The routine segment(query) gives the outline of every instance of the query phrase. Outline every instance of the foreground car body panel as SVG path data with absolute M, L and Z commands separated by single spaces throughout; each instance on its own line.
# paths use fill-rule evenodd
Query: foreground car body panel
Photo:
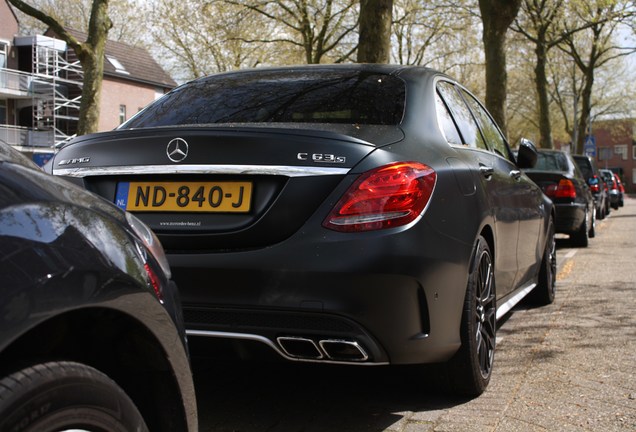
M 0 376 L 4 377 L 23 366 L 48 361 L 73 361 L 98 369 L 113 379 L 133 399 L 149 427 L 155 430 L 197 430 L 196 405 L 182 319 L 180 300 L 175 286 L 156 259 L 154 254 L 134 232 L 123 213 L 112 205 L 64 181 L 42 173 L 36 166 L 25 163 L 8 147 L 0 146 L 0 271 L 3 283 L 0 287 Z M 145 395 L 143 387 L 153 385 L 147 377 L 165 381 L 156 387 L 157 393 L 171 399 L 171 406 L 157 414 L 156 400 Z
M 182 292 L 186 325 L 190 335 L 251 339 L 266 343 L 288 359 L 369 364 L 401 364 L 445 361 L 454 356 L 462 344 L 460 327 L 476 244 L 484 254 L 493 254 L 497 301 L 501 316 L 535 286 L 548 239 L 552 205 L 535 184 L 522 173 L 499 130 L 473 96 L 449 78 L 428 69 L 370 65 L 345 65 L 298 68 L 267 69 L 217 75 L 189 84 L 200 93 L 209 85 L 213 101 L 233 101 L 219 108 L 223 116 L 200 108 L 163 115 L 189 92 L 188 85 L 143 112 L 115 132 L 82 137 L 62 149 L 52 163 L 53 174 L 75 176 L 87 187 L 116 202 L 121 183 L 146 181 L 164 184 L 171 182 L 248 182 L 253 205 L 246 213 L 178 211 L 139 211 L 135 213 L 157 232 L 168 252 L 173 274 Z M 359 193 L 359 179 L 397 164 L 422 167 L 429 175 L 430 196 L 420 211 L 402 225 L 399 214 L 371 214 L 360 204 L 361 215 L 342 219 L 353 225 L 349 233 L 330 229 L 325 222 L 346 195 Z M 276 115 L 254 125 L 252 105 L 231 100 L 251 94 Z M 273 85 L 271 100 L 245 89 L 243 82 Z M 131 158 L 112 151 L 113 145 L 125 148 L 136 146 L 152 155 L 145 159 L 135 151 Z M 176 140 L 187 145 L 187 158 L 176 161 L 169 158 Z M 394 178 L 373 176 L 378 192 Z M 298 97 L 286 88 L 287 84 L 304 86 Z M 224 122 L 238 114 L 233 123 L 210 124 L 216 116 Z M 288 112 L 288 106 L 299 107 L 299 111 Z M 383 228 L 368 228 L 382 221 Z M 194 124 L 203 114 L 204 124 Z M 69 167 L 70 160 L 84 161 Z M 375 185 L 364 193 L 375 194 Z

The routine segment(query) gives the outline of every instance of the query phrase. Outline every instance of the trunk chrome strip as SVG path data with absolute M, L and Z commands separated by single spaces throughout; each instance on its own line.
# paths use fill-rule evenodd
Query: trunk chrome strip
M 176 165 L 172 166 L 164 165 L 137 165 L 132 166 L 87 167 L 67 168 L 55 168 L 52 172 L 56 175 L 72 177 L 82 177 L 106 175 L 164 174 L 226 174 L 259 175 L 275 175 L 293 177 L 300 177 L 330 175 L 346 175 L 351 169 L 346 168 L 303 166 L 255 165 Z

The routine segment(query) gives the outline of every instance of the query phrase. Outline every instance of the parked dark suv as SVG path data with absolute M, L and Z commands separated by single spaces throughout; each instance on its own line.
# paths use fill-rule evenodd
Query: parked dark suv
M 572 155 L 587 182 L 594 198 L 597 219 L 604 219 L 606 215 L 610 213 L 610 206 L 609 193 L 606 182 L 600 174 L 593 159 L 586 155 Z
M 50 432 L 64 430 L 119 431 L 197 431 L 196 404 L 179 298 L 162 248 L 154 234 L 135 217 L 98 197 L 59 178 L 48 175 L 11 147 L 0 142 L 0 431 Z

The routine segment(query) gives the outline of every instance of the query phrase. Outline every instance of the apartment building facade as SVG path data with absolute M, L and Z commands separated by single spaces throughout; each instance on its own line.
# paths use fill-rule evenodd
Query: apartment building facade
M 7 0 L 0 0 L 0 139 L 33 158 L 36 163 L 43 164 L 53 154 L 56 145 L 75 135 L 77 128 L 83 76 L 81 66 L 73 50 L 53 33 L 49 32 L 42 35 L 19 35 L 19 20 Z M 104 131 L 113 129 L 145 106 L 176 86 L 176 82 L 165 72 L 145 49 L 113 41 L 107 41 L 106 48 L 98 130 Z M 86 40 L 86 34 L 78 31 L 68 30 L 79 40 Z

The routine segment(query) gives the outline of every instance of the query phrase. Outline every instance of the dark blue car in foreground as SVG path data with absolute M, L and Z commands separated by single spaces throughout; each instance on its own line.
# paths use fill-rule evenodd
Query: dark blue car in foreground
M 100 198 L 61 179 L 46 174 L 8 145 L 0 143 L 0 431 L 54 432 L 72 430 L 99 431 L 197 431 L 196 405 L 180 302 L 164 253 L 157 239 L 142 222 Z

